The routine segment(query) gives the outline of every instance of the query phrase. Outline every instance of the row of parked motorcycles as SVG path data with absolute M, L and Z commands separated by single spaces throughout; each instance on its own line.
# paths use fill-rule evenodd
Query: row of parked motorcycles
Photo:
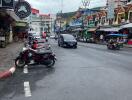
M 39 64 L 44 65 L 48 67 L 50 67 L 54 66 L 56 59 L 56 57 L 51 48 L 47 41 L 46 41 L 42 47 L 36 47 L 36 49 L 32 48 L 34 46 L 32 45 L 37 45 L 37 41 L 36 44 L 29 44 L 30 41 L 26 43 L 25 47 L 23 47 L 23 49 L 19 54 L 19 56 L 15 59 L 15 63 L 16 67 L 22 68 L 26 65 L 37 65 Z

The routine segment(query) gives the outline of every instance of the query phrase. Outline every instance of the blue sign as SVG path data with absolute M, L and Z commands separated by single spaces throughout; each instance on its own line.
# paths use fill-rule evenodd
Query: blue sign
M 68 25 L 73 26 L 81 26 L 82 24 L 82 20 L 78 19 L 76 20 L 74 20 Z

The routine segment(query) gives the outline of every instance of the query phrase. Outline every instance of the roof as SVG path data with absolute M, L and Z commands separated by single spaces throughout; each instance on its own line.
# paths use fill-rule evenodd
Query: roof
M 67 18 L 72 17 L 77 13 L 75 12 L 70 12 L 66 13 L 59 13 L 58 12 L 57 17 L 59 16 L 63 18 Z
M 31 8 L 31 12 L 35 14 L 38 14 L 39 12 L 39 10 L 34 8 Z
M 109 31 L 117 32 L 122 28 L 118 27 L 113 27 L 111 28 L 101 28 L 98 30 L 102 31 L 111 32 Z
M 6 10 L 6 13 L 10 16 L 16 21 L 20 21 L 20 18 L 16 15 L 14 11 L 10 10 Z

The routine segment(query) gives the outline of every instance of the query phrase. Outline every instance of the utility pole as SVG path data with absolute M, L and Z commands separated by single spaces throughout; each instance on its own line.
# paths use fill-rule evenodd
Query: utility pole
M 63 6 L 63 0 L 61 0 L 61 11 L 59 17 L 60 15 L 60 32 L 61 34 L 61 30 L 62 24 L 61 26 L 62 21 L 61 23 L 62 18 Z
M 85 29 L 85 26 L 84 26 L 87 14 L 86 13 L 87 8 L 90 4 L 90 0 L 82 0 L 82 2 L 84 9 L 84 16 L 82 16 L 82 19 L 83 29 Z M 84 18 L 83 19 L 83 17 L 84 17 Z

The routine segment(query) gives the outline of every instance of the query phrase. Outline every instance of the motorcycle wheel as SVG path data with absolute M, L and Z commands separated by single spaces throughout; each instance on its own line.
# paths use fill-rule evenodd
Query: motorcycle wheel
M 15 61 L 15 63 L 16 67 L 23 68 L 25 65 L 26 64 L 25 61 L 19 58 L 18 57 Z
M 55 60 L 54 59 L 49 59 L 51 60 L 48 62 L 51 62 L 47 64 L 47 67 L 51 67 L 54 66 L 55 62 Z

